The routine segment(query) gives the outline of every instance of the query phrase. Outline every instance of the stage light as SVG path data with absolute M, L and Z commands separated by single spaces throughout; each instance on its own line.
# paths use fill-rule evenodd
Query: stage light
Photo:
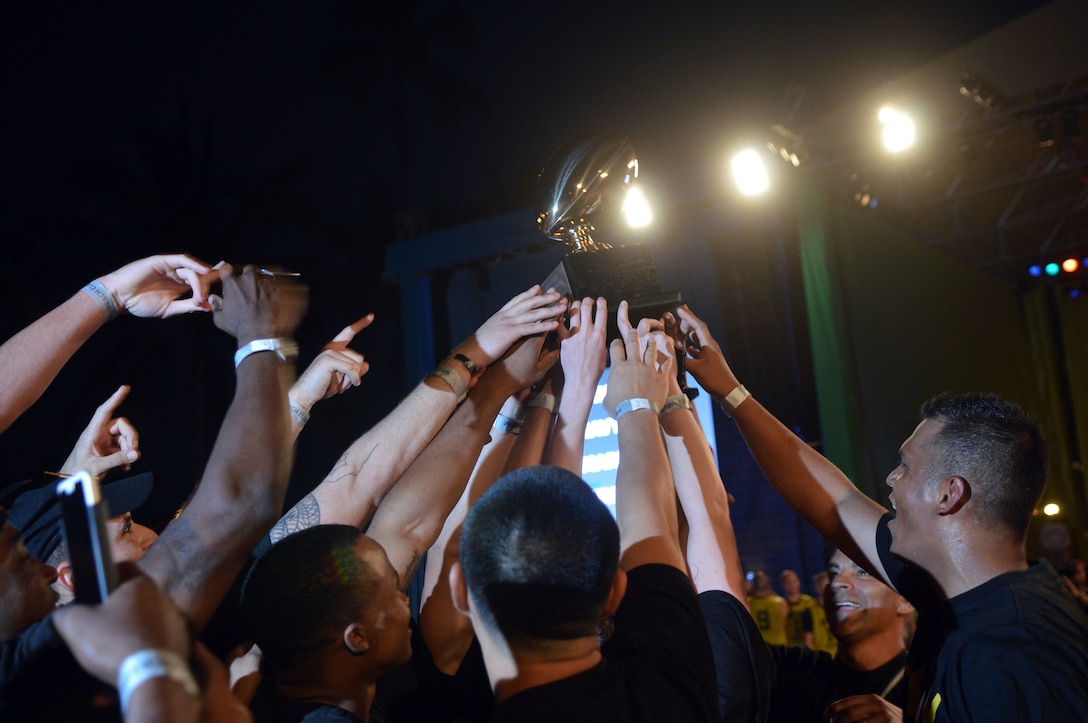
M 1056 263 L 1052 262 L 1045 265 L 1045 271 L 1048 276 L 1057 276 L 1060 270 L 1060 266 Z
M 1062 270 L 1068 273 L 1072 273 L 1076 271 L 1079 267 L 1079 263 L 1077 259 L 1073 258 L 1067 258 L 1061 263 Z
M 1045 515 L 1050 516 L 1054 516 L 1060 514 L 1060 506 L 1055 503 L 1048 503 L 1043 507 L 1043 511 Z
M 637 186 L 633 186 L 628 189 L 621 212 L 629 226 L 636 229 L 647 226 L 653 221 L 653 215 L 649 204 L 641 189 Z
M 746 149 L 734 155 L 731 161 L 731 167 L 734 180 L 742 194 L 749 196 L 759 195 L 767 191 L 770 185 L 770 180 L 767 169 L 760 154 L 755 149 Z
M 1030 276 L 1035 277 L 1040 277 L 1042 274 L 1042 267 L 1036 263 L 1035 265 L 1030 266 L 1028 271 Z
M 912 147 L 916 140 L 916 126 L 909 115 L 890 106 L 883 106 L 878 113 L 878 119 L 883 126 L 882 137 L 885 149 L 892 153 L 899 153 Z

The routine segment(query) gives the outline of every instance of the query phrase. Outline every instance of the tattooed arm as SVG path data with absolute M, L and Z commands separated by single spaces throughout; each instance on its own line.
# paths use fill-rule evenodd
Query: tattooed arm
M 495 365 L 489 369 L 449 421 L 392 488 L 378 509 L 367 534 L 383 546 L 404 588 L 410 582 L 423 555 L 434 543 L 447 517 L 459 499 L 483 447 L 488 442 L 491 426 L 507 398 L 538 381 L 558 359 L 558 350 L 543 351 L 543 334 L 520 341 Z
M 294 371 L 293 363 L 285 363 L 275 352 L 252 353 L 238 365 L 236 390 L 201 481 L 189 504 L 148 550 L 138 564 L 193 621 L 199 631 L 206 624 L 256 544 L 271 526 L 282 508 L 291 466 L 290 424 L 286 396 Z M 239 348 L 256 339 L 292 337 L 305 309 L 305 287 L 249 269 L 237 278 L 228 265 L 222 268 L 223 298 L 214 318 L 216 325 L 236 337 Z
M 429 375 L 385 418 L 352 444 L 321 483 L 278 522 L 269 535 L 273 543 L 292 533 L 320 524 L 350 524 L 366 529 L 383 497 L 432 440 L 457 406 L 457 396 L 445 381 Z M 451 352 L 444 361 L 471 388 L 478 380 L 456 356 L 466 356 L 481 371 L 501 357 L 513 343 L 527 333 L 548 332 L 558 325 L 553 319 L 563 308 L 559 293 L 543 291 L 536 286 L 514 297 L 486 322 L 468 339 Z

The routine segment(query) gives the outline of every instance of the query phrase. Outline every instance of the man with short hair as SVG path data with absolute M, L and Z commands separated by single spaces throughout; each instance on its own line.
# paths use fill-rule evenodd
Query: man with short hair
M 777 672 L 771 695 L 772 706 L 769 721 L 795 722 L 835 720 L 882 720 L 881 715 L 899 716 L 907 693 L 904 675 L 907 653 L 903 638 L 903 622 L 913 615 L 913 607 L 895 591 L 857 565 L 840 551 L 836 551 L 828 562 L 829 586 L 824 596 L 823 605 L 831 630 L 838 642 L 837 655 L 793 646 L 770 646 Z
M 1039 426 L 1023 410 L 993 394 L 939 395 L 922 406 L 922 422 L 900 448 L 900 463 L 888 476 L 892 514 L 860 492 L 843 473 L 779 422 L 741 386 L 704 323 L 684 307 L 678 310 L 690 340 L 688 368 L 715 399 L 726 404 L 764 475 L 793 509 L 864 568 L 890 583 L 919 609 L 919 621 L 909 657 L 910 694 L 903 718 L 910 721 L 1074 720 L 1088 710 L 1088 623 L 1047 562 L 1028 563 L 1025 547 L 1026 528 L 1045 485 L 1046 449 Z
M 657 413 L 667 396 L 671 359 L 660 361 L 652 336 L 642 351 L 638 331 L 611 343 L 612 370 L 604 405 L 617 420 L 620 451 L 615 522 L 595 493 L 574 473 L 550 467 L 526 467 L 507 474 L 486 492 L 466 517 L 460 540 L 461 558 L 449 571 L 453 604 L 470 618 L 479 641 L 497 704 L 491 721 L 605 721 L 660 720 L 707 721 L 719 719 L 714 666 L 705 624 L 678 539 L 675 493 Z M 614 633 L 602 647 L 598 630 L 614 613 Z
M 812 610 L 813 624 L 813 646 L 815 650 L 824 651 L 834 656 L 837 651 L 837 641 L 831 631 L 829 622 L 825 612 L 825 597 L 829 589 L 829 577 L 826 570 L 821 570 L 812 576 L 812 586 L 817 604 Z

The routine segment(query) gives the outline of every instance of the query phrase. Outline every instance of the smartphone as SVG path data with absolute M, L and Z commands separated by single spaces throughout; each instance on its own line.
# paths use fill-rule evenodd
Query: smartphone
M 68 549 L 74 581 L 76 602 L 95 604 L 103 602 L 118 585 L 118 574 L 111 555 L 106 524 L 110 516 L 106 501 L 102 497 L 100 487 L 96 479 L 83 470 L 58 482 L 56 490 L 61 504 L 63 536 Z

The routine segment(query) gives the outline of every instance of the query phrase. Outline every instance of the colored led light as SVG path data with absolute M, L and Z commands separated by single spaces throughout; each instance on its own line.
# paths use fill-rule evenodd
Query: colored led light
M 1059 264 L 1052 262 L 1045 265 L 1045 271 L 1047 275 L 1051 276 L 1055 276 L 1059 273 L 1060 269 Z

